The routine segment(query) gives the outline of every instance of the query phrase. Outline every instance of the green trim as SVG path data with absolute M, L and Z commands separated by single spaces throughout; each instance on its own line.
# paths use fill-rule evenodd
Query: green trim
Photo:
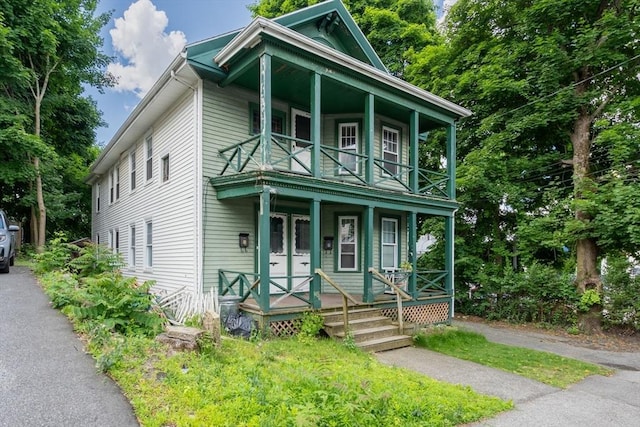
M 334 273 L 362 273 L 362 265 L 363 261 L 362 250 L 362 212 L 346 211 L 342 212 L 334 212 L 334 262 L 333 269 Z M 339 227 L 340 217 L 356 217 L 356 223 L 357 243 L 356 254 L 356 269 L 352 270 L 348 270 L 340 269 L 339 245 L 341 244 L 340 239 L 340 231 Z
M 334 144 L 337 149 L 342 149 L 340 141 L 340 124 L 356 123 L 358 126 L 358 133 L 356 154 L 363 154 L 364 145 L 363 130 L 363 122 L 362 118 L 337 118 L 335 121 L 335 133 Z M 356 160 L 356 165 L 357 171 L 353 172 L 359 176 L 363 175 L 365 171 L 363 171 L 365 165 L 361 163 L 359 156 Z M 334 172 L 334 176 L 350 176 L 349 172 L 339 173 L 339 168 Z M 337 157 L 339 158 L 339 152 Z

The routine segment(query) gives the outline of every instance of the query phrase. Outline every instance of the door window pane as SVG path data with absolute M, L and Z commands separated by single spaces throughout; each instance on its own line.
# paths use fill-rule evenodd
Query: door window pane
M 284 253 L 284 218 L 280 217 L 270 217 L 270 252 L 275 253 Z

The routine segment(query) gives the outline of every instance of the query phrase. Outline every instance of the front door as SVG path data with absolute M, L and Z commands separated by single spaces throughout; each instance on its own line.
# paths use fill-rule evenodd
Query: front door
M 310 260 L 310 220 L 308 216 L 273 213 L 270 219 L 270 238 L 271 242 L 270 255 L 270 270 L 271 278 L 270 293 L 275 294 L 287 291 L 304 292 L 309 290 Z
M 291 160 L 291 171 L 309 174 L 308 167 L 310 170 L 311 162 L 311 145 L 310 143 L 311 135 L 310 113 L 296 109 L 292 109 L 292 136 L 297 140 L 292 141 L 291 148 L 293 155 L 294 155 Z

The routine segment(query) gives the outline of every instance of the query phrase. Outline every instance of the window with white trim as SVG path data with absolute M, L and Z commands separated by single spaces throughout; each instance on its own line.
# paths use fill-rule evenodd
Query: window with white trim
M 128 261 L 129 267 L 136 267 L 136 228 L 135 224 L 131 224 L 129 230 L 129 246 Z
M 119 253 L 120 251 L 120 236 L 119 229 L 115 229 L 114 232 L 114 253 Z
M 153 266 L 153 230 L 152 221 L 146 221 L 145 226 L 145 267 L 149 268 Z
M 339 239 L 338 248 L 338 270 L 343 271 L 356 271 L 358 268 L 358 218 L 355 216 L 340 216 L 338 219 L 338 235 Z
M 111 204 L 119 199 L 119 166 L 115 166 L 109 173 L 109 203 Z
M 146 179 L 149 180 L 153 178 L 153 142 L 152 137 L 150 134 L 145 140 L 145 144 L 146 166 Z
M 381 268 L 386 271 L 395 271 L 398 266 L 398 220 L 393 218 L 381 218 Z
M 359 130 L 359 124 L 356 122 L 350 122 L 346 123 L 338 123 L 338 145 L 340 150 L 339 155 L 339 161 L 342 166 L 340 167 L 339 172 L 341 174 L 349 174 L 349 170 L 353 173 L 358 173 L 358 158 L 356 155 L 358 152 Z
M 384 161 L 383 165 L 384 169 L 383 173 L 386 175 L 397 175 L 398 171 L 399 156 L 400 142 L 400 131 L 383 125 L 382 132 L 382 152 Z
M 165 182 L 169 180 L 170 175 L 170 171 L 169 154 L 166 155 L 161 158 L 162 174 L 162 182 Z
M 130 153 L 129 159 L 130 173 L 130 190 L 133 191 L 136 189 L 136 154 L 135 150 Z

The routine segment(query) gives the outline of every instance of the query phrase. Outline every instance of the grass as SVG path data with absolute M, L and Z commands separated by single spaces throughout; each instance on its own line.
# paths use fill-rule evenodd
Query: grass
M 452 426 L 486 418 L 513 407 L 512 403 L 479 394 L 467 387 L 440 382 L 414 372 L 381 364 L 372 355 L 348 348 L 331 340 L 303 342 L 294 339 L 253 342 L 225 339 L 219 348 L 210 347 L 201 352 L 176 353 L 151 340 L 139 338 L 127 338 L 114 346 L 115 361 L 108 372 L 122 388 L 130 400 L 143 426 L 188 426 L 205 425 L 228 426 L 334 426 L 350 425 L 371 426 Z
M 556 387 L 565 388 L 591 375 L 609 375 L 612 371 L 597 365 L 560 356 L 555 354 L 490 342 L 482 335 L 472 332 L 453 329 L 438 330 L 431 333 L 421 334 L 416 337 L 416 344 L 422 347 L 459 358 L 520 375 Z

